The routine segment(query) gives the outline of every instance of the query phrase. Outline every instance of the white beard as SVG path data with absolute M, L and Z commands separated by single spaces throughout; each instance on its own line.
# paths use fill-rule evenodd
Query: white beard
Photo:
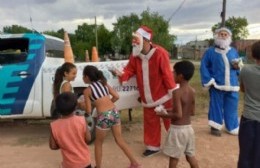
M 132 55 L 135 56 L 139 56 L 141 52 L 143 47 L 140 45 L 142 44 L 138 45 L 133 45 L 132 51 Z
M 139 37 L 138 37 L 140 41 L 139 44 L 132 44 L 133 48 L 132 46 L 132 54 L 134 57 L 139 56 L 143 48 L 143 39 L 139 34 Z
M 216 36 L 214 41 L 215 45 L 219 46 L 221 48 L 226 49 L 230 46 L 231 42 L 232 42 L 231 37 L 229 37 L 226 39 L 221 38 L 217 36 L 217 38 Z

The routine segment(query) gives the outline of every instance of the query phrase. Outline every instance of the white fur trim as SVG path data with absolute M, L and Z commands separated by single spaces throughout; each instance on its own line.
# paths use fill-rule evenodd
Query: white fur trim
M 180 88 L 180 85 L 178 84 L 176 84 L 176 87 L 172 89 L 168 90 L 168 94 L 172 95 L 172 93 L 175 89 L 176 90 Z
M 229 134 L 234 135 L 238 135 L 239 131 L 239 127 L 236 128 L 230 131 L 226 130 Z
M 215 33 L 218 33 L 222 31 L 226 31 L 230 36 L 232 36 L 232 32 L 227 28 L 226 27 L 222 27 L 218 29 L 216 29 Z
M 149 60 L 153 55 L 156 50 L 156 48 L 153 48 L 145 55 L 141 53 L 140 53 L 139 57 L 143 60 Z
M 142 102 L 142 106 L 145 107 L 149 108 L 159 106 L 157 105 L 163 104 L 172 98 L 173 97 L 169 94 L 166 94 L 166 95 L 154 102 L 150 102 L 150 103 L 147 102 L 146 104 Z
M 142 59 L 142 66 L 143 76 L 142 74 L 143 78 L 143 84 L 145 100 L 146 100 L 147 104 L 153 103 L 155 101 L 152 98 L 152 96 L 150 88 L 149 71 L 149 60 L 154 53 L 156 49 L 157 48 L 153 48 L 152 51 L 151 49 L 147 55 L 140 54 L 140 58 Z
M 222 52 L 221 55 L 224 62 L 225 68 L 225 85 L 230 86 L 230 65 L 226 54 L 228 53 L 226 52 Z
M 142 74 L 143 79 L 143 83 L 144 93 L 145 99 L 147 103 L 152 103 L 153 101 L 150 88 L 149 73 L 149 60 L 145 59 L 143 59 L 142 62 L 142 66 L 143 76 Z
M 215 48 L 215 51 L 218 53 L 223 54 L 227 54 L 228 52 L 231 48 L 230 46 L 228 47 L 227 48 L 223 50 L 224 49 Z
M 135 32 L 137 32 L 143 36 L 145 38 L 149 40 L 151 40 L 151 34 L 146 31 L 142 28 L 140 28 Z
M 226 91 L 232 91 L 237 92 L 241 89 L 240 88 L 239 86 L 233 86 L 221 85 L 223 86 L 218 85 L 215 83 L 214 82 L 214 87 L 219 90 Z
M 214 85 L 215 81 L 215 79 L 213 77 L 208 83 L 204 84 L 204 87 L 208 87 L 207 88 L 211 86 L 212 85 Z
M 207 90 L 208 90 L 211 85 L 213 85 L 216 89 L 224 91 L 233 91 L 238 92 L 240 88 L 239 86 L 224 85 L 217 85 L 214 79 L 213 78 L 206 84 L 204 84 L 204 89 Z
M 209 125 L 210 126 L 216 129 L 221 130 L 223 126 L 211 120 L 210 119 L 208 123 Z

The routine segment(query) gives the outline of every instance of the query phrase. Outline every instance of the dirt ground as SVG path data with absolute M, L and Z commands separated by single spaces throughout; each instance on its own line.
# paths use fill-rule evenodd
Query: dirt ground
M 26 124 L 15 124 L 12 122 L 0 122 L 0 168 L 58 168 L 61 160 L 60 151 L 53 151 L 48 148 L 49 127 L 48 122 L 38 122 Z M 238 157 L 238 143 L 237 136 L 233 136 L 223 132 L 222 137 L 214 137 L 209 134 L 209 128 L 207 125 L 207 121 L 206 117 L 193 118 L 192 124 L 196 135 L 196 156 L 201 168 L 235 168 Z M 138 159 L 140 161 L 144 168 L 167 168 L 168 163 L 168 159 L 164 154 L 160 153 L 151 157 L 145 158 L 140 154 L 144 151 L 143 140 L 143 127 L 141 122 L 123 123 L 123 136 L 130 146 Z M 108 135 L 103 147 L 103 168 L 126 168 L 129 163 L 122 151 L 116 146 L 111 133 Z M 184 155 L 177 166 L 180 168 L 187 168 L 190 166 L 186 163 Z M 90 145 L 93 163 L 94 165 L 94 145 Z M 163 140 L 166 134 L 166 133 L 163 129 Z

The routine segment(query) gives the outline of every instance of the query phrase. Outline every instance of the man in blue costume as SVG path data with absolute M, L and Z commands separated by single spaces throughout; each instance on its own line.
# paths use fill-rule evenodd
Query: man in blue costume
M 237 51 L 234 47 L 230 47 L 232 34 L 230 30 L 224 27 L 221 27 L 215 31 L 214 40 L 215 45 L 207 50 L 204 55 L 201 61 L 200 71 L 201 75 L 201 81 L 203 86 L 209 89 L 210 100 L 209 105 L 209 110 L 208 115 L 209 125 L 211 128 L 211 134 L 217 136 L 221 136 L 221 131 L 223 123 L 224 122 L 227 132 L 233 135 L 238 135 L 239 124 L 238 120 L 238 116 L 239 86 L 238 77 L 240 70 L 239 56 Z

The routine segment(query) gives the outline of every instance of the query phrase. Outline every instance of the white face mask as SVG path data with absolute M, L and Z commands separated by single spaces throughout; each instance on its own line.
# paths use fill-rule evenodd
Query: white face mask
M 229 36 L 225 39 L 218 36 L 218 34 L 216 34 L 214 40 L 215 45 L 219 46 L 220 48 L 227 49 L 230 45 L 232 41 L 231 38 L 231 36 Z
M 133 46 L 132 51 L 132 55 L 135 56 L 139 56 L 143 48 L 143 37 L 138 33 L 133 33 L 133 37 L 138 39 L 137 42 L 132 41 L 134 42 L 132 42 L 132 48 Z

